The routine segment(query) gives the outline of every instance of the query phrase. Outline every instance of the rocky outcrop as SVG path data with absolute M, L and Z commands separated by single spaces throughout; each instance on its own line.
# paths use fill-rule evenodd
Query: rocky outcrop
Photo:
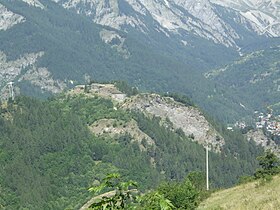
M 1 98 L 6 98 L 4 93 L 8 91 L 6 86 L 8 82 L 17 82 L 28 81 L 35 86 L 40 87 L 43 93 L 44 92 L 58 93 L 66 88 L 66 84 L 62 81 L 53 79 L 51 74 L 47 68 L 37 67 L 36 63 L 37 63 L 38 59 L 44 55 L 44 52 L 26 54 L 15 60 L 8 60 L 6 55 L 0 51 L 0 92 Z
M 251 140 L 252 140 L 257 143 L 256 144 L 261 146 L 266 150 L 270 150 L 274 153 L 280 158 L 280 147 L 273 141 L 266 136 L 261 129 L 256 129 L 258 130 L 252 130 L 250 131 L 246 134 L 248 141 Z
M 28 4 L 32 6 L 37 7 L 41 9 L 44 9 L 44 5 L 38 0 L 21 0 Z
M 26 54 L 20 57 L 19 59 L 15 60 L 8 60 L 6 55 L 2 52 L 0 50 L 0 84 L 2 84 L 0 87 L 1 89 L 1 86 L 6 84 L 7 82 L 14 81 L 18 76 L 22 74 L 22 70 L 28 68 L 26 67 L 34 65 L 37 61 L 38 58 L 43 56 L 44 54 L 44 52 L 42 52 Z
M 10 11 L 5 7 L 1 4 L 0 5 L 0 31 L 2 30 L 6 30 L 14 26 L 15 25 L 25 21 L 25 18 L 22 16 L 14 13 Z
M 107 135 L 111 137 L 112 138 L 117 138 L 119 137 L 127 134 L 131 136 L 132 140 L 132 142 L 136 141 L 139 145 L 141 150 L 144 151 L 146 150 L 146 146 L 141 142 L 145 141 L 146 144 L 152 146 L 150 145 L 155 145 L 155 142 L 146 134 L 140 130 L 135 120 L 131 120 L 130 122 L 119 121 L 115 119 L 102 119 L 95 122 L 91 125 L 90 126 L 90 130 L 95 134 L 99 136 L 103 135 Z
M 37 68 L 34 66 L 30 69 L 18 80 L 19 82 L 24 80 L 26 81 L 30 81 L 31 84 L 40 88 L 42 92 L 50 92 L 54 94 L 62 92 L 67 87 L 65 83 L 62 81 L 53 79 L 52 75 L 51 74 L 48 70 L 47 68 Z
M 210 124 L 205 118 L 201 112 L 197 108 L 190 106 L 188 107 L 180 103 L 175 101 L 171 98 L 167 97 L 162 97 L 156 94 L 141 94 L 127 99 L 121 107 L 126 109 L 139 110 L 147 114 L 156 116 L 171 122 L 174 130 L 178 129 L 182 129 L 186 136 L 193 137 L 194 141 L 196 141 L 201 144 L 205 146 L 208 142 L 214 151 L 219 151 L 225 143 L 223 138 Z
M 154 116 L 161 117 L 163 125 L 175 131 L 181 128 L 185 135 L 202 145 L 205 146 L 209 144 L 212 150 L 216 152 L 219 152 L 225 143 L 223 138 L 211 125 L 197 108 L 190 106 L 185 106 L 184 104 L 174 101 L 174 99 L 169 97 L 165 97 L 155 94 L 139 94 L 134 96 L 128 97 L 117 89 L 113 84 L 99 84 L 95 83 L 86 86 L 82 85 L 78 86 L 68 92 L 69 95 L 83 94 L 87 97 L 91 97 L 98 96 L 110 99 L 115 102 L 115 109 L 126 109 L 140 111 L 147 115 L 149 117 Z M 129 131 L 125 128 L 117 126 L 119 124 L 115 122 L 110 122 L 105 119 L 101 121 L 102 127 L 99 122 L 91 126 L 92 131 L 97 134 L 109 133 L 118 134 Z M 127 126 L 133 128 L 130 130 L 135 130 L 136 126 L 132 123 Z M 152 139 L 142 136 L 140 141 L 144 138 L 148 140 L 148 142 L 152 143 Z M 107 127 L 104 122 L 109 122 Z M 137 135 L 141 136 L 138 131 L 137 130 Z M 115 127 L 111 126 L 115 123 Z M 135 136 L 133 132 L 132 136 Z

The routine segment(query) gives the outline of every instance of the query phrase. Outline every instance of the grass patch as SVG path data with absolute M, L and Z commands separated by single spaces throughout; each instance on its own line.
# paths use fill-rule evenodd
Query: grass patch
M 206 200 L 200 205 L 198 209 L 201 210 L 205 209 L 212 210 L 224 209 L 228 210 L 232 209 L 236 210 L 255 209 L 260 209 L 264 210 L 269 209 L 280 209 L 280 176 L 275 176 L 271 181 L 264 184 L 259 184 L 260 180 L 252 182 L 238 186 L 228 189 L 219 191 L 213 194 Z

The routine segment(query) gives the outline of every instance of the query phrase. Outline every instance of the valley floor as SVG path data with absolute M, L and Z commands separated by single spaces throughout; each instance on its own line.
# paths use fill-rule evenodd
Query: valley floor
M 215 193 L 209 198 L 200 205 L 198 209 L 201 210 L 207 209 L 210 210 L 226 209 L 227 210 L 253 210 L 257 209 L 262 210 L 275 210 L 280 209 L 280 176 L 277 176 L 270 182 L 263 184 L 259 183 L 261 181 L 253 182 L 228 189 L 219 191 Z

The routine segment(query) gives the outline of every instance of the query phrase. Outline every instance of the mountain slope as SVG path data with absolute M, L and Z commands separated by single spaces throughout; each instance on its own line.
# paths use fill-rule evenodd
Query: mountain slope
M 126 30 L 130 27 L 134 28 L 144 33 L 149 33 L 152 29 L 150 24 L 151 20 L 154 23 L 153 26 L 158 32 L 162 32 L 169 36 L 173 34 L 179 34 L 182 42 L 188 43 L 190 39 L 187 34 L 192 34 L 217 43 L 222 44 L 228 47 L 233 47 L 237 48 L 244 38 L 244 34 L 234 28 L 231 22 L 221 17 L 220 13 L 218 12 L 216 4 L 212 4 L 212 1 L 205 0 L 195 1 L 185 1 L 177 0 L 173 1 L 165 0 L 157 1 L 135 0 L 125 0 L 116 2 L 112 1 L 88 1 L 58 0 L 58 2 L 68 9 L 75 9 L 79 14 L 83 14 L 92 18 L 94 22 L 104 25 L 119 29 Z M 238 18 L 232 18 L 234 22 L 240 24 L 247 29 L 245 33 L 255 32 L 258 24 L 246 16 L 236 12 L 234 7 L 227 6 L 222 9 L 227 11 L 231 17 L 236 16 Z M 274 10 L 274 16 L 270 18 L 277 22 L 277 12 L 279 12 L 279 8 L 277 6 Z M 267 35 L 279 36 L 279 28 L 274 29 L 277 33 L 271 33 Z M 265 27 L 261 25 L 258 29 L 260 30 Z M 213 1 L 216 3 L 220 3 L 220 5 L 225 6 L 219 2 Z M 243 5 L 240 1 L 239 4 Z M 270 8 L 274 8 L 272 5 Z
M 205 165 L 205 151 L 203 146 L 193 141 L 199 141 L 199 132 L 206 132 L 210 137 L 220 135 L 219 138 L 214 138 L 213 143 L 220 142 L 220 150 L 215 149 L 215 143 L 209 153 L 211 181 L 214 186 L 230 186 L 235 183 L 238 177 L 243 174 L 252 174 L 257 166 L 255 159 L 262 151 L 253 142 L 249 142 L 239 133 L 229 132 L 222 127 L 212 126 L 195 108 L 185 107 L 185 114 L 180 117 L 182 122 L 195 117 L 199 119 L 196 123 L 205 126 L 199 131 L 192 131 L 193 135 L 188 136 L 187 132 L 192 126 L 186 127 L 175 121 L 160 115 L 155 116 L 146 110 L 128 110 L 120 105 L 129 101 L 129 96 L 123 101 L 124 94 L 109 85 L 98 85 L 101 89 L 88 88 L 84 89 L 78 88 L 56 98 L 42 102 L 34 99 L 19 97 L 13 102 L 1 104 L 0 115 L 0 178 L 1 193 L 0 198 L 0 206 L 9 209 L 27 208 L 32 209 L 78 209 L 78 204 L 82 204 L 91 196 L 86 189 L 94 183 L 98 183 L 107 173 L 118 172 L 138 182 L 141 190 L 151 189 L 164 180 L 181 180 L 191 171 L 204 171 Z M 184 105 L 169 98 L 157 96 L 162 102 L 169 104 L 170 108 L 182 110 Z M 152 108 L 158 102 L 154 101 L 150 106 Z M 188 117 L 187 113 L 198 116 Z M 107 90 L 113 91 L 108 94 Z
M 265 34 L 268 36 L 279 37 L 280 33 L 280 2 L 276 0 L 243 0 L 233 1 L 229 0 L 225 1 L 217 0 L 210 0 L 214 3 L 226 7 L 231 8 L 239 12 L 250 24 L 253 30 L 260 34 Z
M 260 184 L 259 181 L 241 185 L 230 189 L 224 190 L 219 191 L 213 194 L 197 208 L 200 210 L 205 209 L 248 209 L 280 209 L 280 201 L 279 197 L 280 191 L 280 176 L 275 176 L 272 181 L 264 184 Z
M 252 108 L 256 110 L 265 109 L 269 106 L 279 103 L 279 99 L 280 83 L 279 84 L 280 64 L 279 60 L 280 54 L 280 47 L 270 48 L 258 51 L 245 55 L 240 59 L 230 64 L 218 69 L 216 69 L 205 74 L 206 78 L 213 80 L 223 85 L 230 87 L 230 92 L 234 95 L 239 97 L 242 104 L 244 104 L 248 109 Z M 275 107 L 275 112 L 278 113 L 280 111 L 278 107 Z

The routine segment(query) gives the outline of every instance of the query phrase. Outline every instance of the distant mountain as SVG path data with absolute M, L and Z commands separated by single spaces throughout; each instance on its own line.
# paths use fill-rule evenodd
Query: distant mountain
M 240 109 L 240 104 L 246 103 L 238 94 L 232 95 L 230 87 L 214 80 L 207 80 L 203 75 L 210 70 L 218 68 L 239 59 L 241 55 L 272 46 L 277 46 L 280 42 L 277 37 L 277 28 L 271 27 L 268 32 L 262 33 L 259 26 L 243 15 L 242 10 L 230 5 L 222 5 L 217 1 L 163 1 L 127 0 L 117 1 L 25 0 L 20 1 L 8 0 L 0 0 L 0 24 L 0 60 L 0 88 L 1 96 L 7 97 L 8 91 L 7 82 L 15 81 L 15 92 L 41 97 L 45 97 L 89 80 L 106 81 L 119 79 L 127 81 L 141 89 L 162 92 L 179 92 L 189 96 L 203 109 L 223 121 L 234 121 L 252 112 L 251 106 L 248 110 Z M 269 11 L 273 9 L 274 19 L 269 19 L 271 24 L 277 23 L 278 2 L 267 5 Z M 260 11 L 265 12 L 264 7 L 258 7 Z M 257 100 L 265 101 L 262 97 Z M 237 4 L 243 5 L 241 1 Z
M 248 2 L 241 1 L 234 3 L 230 1 L 201 0 L 197 1 L 193 0 L 188 1 L 176 0 L 162 0 L 158 1 L 152 0 L 124 0 L 115 2 L 102 0 L 103 1 L 65 0 L 54 0 L 66 8 L 76 10 L 79 14 L 83 14 L 90 17 L 95 22 L 100 24 L 127 31 L 131 28 L 136 29 L 144 34 L 148 34 L 155 30 L 159 33 L 163 33 L 167 36 L 176 35 L 180 42 L 186 45 L 192 45 L 191 36 L 194 35 L 229 47 L 233 47 L 237 49 L 248 42 L 248 36 L 252 36 L 256 39 L 257 35 L 274 36 L 280 36 L 279 19 L 279 3 L 270 1 L 262 3 Z M 266 15 L 269 11 L 272 15 Z
M 254 31 L 261 35 L 264 34 L 267 36 L 276 37 L 280 37 L 280 2 L 277 0 L 234 0 L 236 1 L 228 0 L 211 0 L 213 3 L 236 10 L 246 19 Z

